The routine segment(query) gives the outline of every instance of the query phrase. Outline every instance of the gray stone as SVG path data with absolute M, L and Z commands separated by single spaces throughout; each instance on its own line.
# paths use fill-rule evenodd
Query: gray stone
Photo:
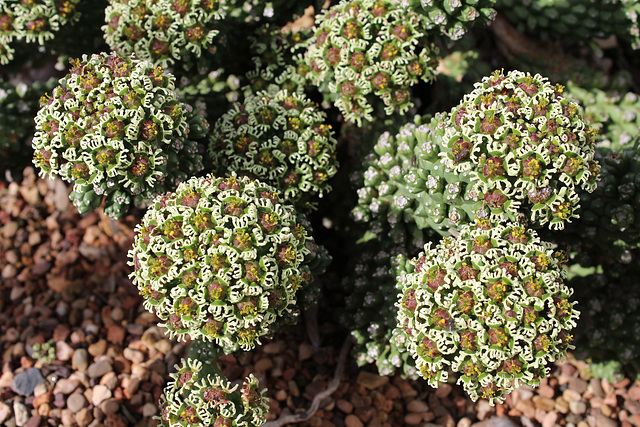
M 44 381 L 44 378 L 38 368 L 32 368 L 25 371 L 19 373 L 15 375 L 14 380 L 14 387 L 16 392 L 24 396 L 30 396 L 33 392 L 36 386 Z
M 88 368 L 87 373 L 90 378 L 97 378 L 101 377 L 107 373 L 112 371 L 113 369 L 109 361 L 104 359 L 92 364 Z
M 87 402 L 83 394 L 75 392 L 71 394 L 68 398 L 66 402 L 69 409 L 75 413 L 76 413 L 86 406 Z
M 72 367 L 83 373 L 87 369 L 88 365 L 88 353 L 86 349 L 82 348 L 80 349 L 76 349 L 73 354 L 72 359 Z

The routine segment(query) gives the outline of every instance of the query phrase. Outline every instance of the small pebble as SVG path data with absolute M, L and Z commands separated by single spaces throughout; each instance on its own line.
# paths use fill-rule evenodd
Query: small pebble
M 364 425 L 360 419 L 355 415 L 351 414 L 350 414 L 345 417 L 345 426 L 348 427 L 363 427 Z
M 387 384 L 389 381 L 389 377 L 385 376 L 381 376 L 376 374 L 365 371 L 360 371 L 356 380 L 357 384 L 361 385 L 367 389 L 372 390 Z
M 16 401 L 13 404 L 13 408 L 15 420 L 17 426 L 24 426 L 27 422 L 29 418 L 29 413 L 27 407 L 23 403 Z
M 112 395 L 111 391 L 105 386 L 100 384 L 93 387 L 92 392 L 91 401 L 93 405 L 97 406 L 105 400 L 111 397 Z
M 87 370 L 87 375 L 91 378 L 97 378 L 101 377 L 108 372 L 111 372 L 113 369 L 109 361 L 105 359 L 99 361 L 90 365 Z
M 67 399 L 67 407 L 75 413 L 76 413 L 86 406 L 87 402 L 83 394 L 75 392 L 71 394 Z

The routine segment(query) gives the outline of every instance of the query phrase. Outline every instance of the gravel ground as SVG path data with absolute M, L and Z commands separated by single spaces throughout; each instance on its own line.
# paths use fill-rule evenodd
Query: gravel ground
M 129 280 L 126 254 L 133 239 L 134 217 L 115 222 L 95 212 L 80 216 L 69 203 L 67 189 L 61 181 L 38 180 L 32 169 L 27 169 L 22 184 L 0 182 L 0 345 L 3 366 L 0 381 L 0 424 L 4 426 L 154 426 L 158 398 L 171 369 L 185 351 L 185 345 L 166 339 L 153 316 L 143 309 L 140 298 Z M 434 391 L 423 382 L 376 375 L 371 367 L 359 368 L 348 358 L 335 392 L 320 401 L 319 409 L 299 425 L 316 427 L 401 426 L 556 426 L 600 427 L 640 425 L 640 383 L 626 379 L 615 384 L 589 377 L 586 363 L 570 358 L 554 366 L 553 373 L 538 389 L 522 388 L 512 393 L 503 404 L 491 408 L 487 401 L 471 402 L 457 385 L 446 385 Z M 312 347 L 302 324 L 283 331 L 254 351 L 221 358 L 225 374 L 233 381 L 253 372 L 268 389 L 271 421 L 290 414 L 306 415 L 315 396 L 330 386 L 338 366 L 343 334 L 330 321 L 319 324 L 322 347 Z

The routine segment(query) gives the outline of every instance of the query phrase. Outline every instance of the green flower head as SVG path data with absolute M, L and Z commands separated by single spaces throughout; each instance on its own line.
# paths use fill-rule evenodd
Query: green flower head
M 167 328 L 171 337 L 199 339 L 215 342 L 227 352 L 253 348 L 260 338 L 270 332 L 270 325 L 278 318 L 292 311 L 298 290 L 311 280 L 311 274 L 305 262 L 309 238 L 303 226 L 296 222 L 296 214 L 291 206 L 282 202 L 274 188 L 261 182 L 233 176 L 226 178 L 193 178 L 179 186 L 176 192 L 158 196 L 137 227 L 133 249 L 129 252 L 130 264 L 135 267 L 131 277 L 144 299 L 145 307 L 156 314 Z
M 447 148 L 445 164 L 456 174 L 467 174 L 471 182 L 467 194 L 483 203 L 483 211 L 495 221 L 505 217 L 518 222 L 520 214 L 541 225 L 549 224 L 549 228 L 562 229 L 565 223 L 576 217 L 579 199 L 578 188 L 591 192 L 596 186 L 598 168 L 594 159 L 594 146 L 589 126 L 582 118 L 578 106 L 564 97 L 562 85 L 552 85 L 542 76 L 513 71 L 505 75 L 499 70 L 476 85 L 476 89 L 466 95 L 459 105 L 452 109 L 444 137 Z
M 170 374 L 171 379 L 165 389 L 160 401 L 160 425 L 168 427 L 205 426 L 234 427 L 257 427 L 264 424 L 268 410 L 268 400 L 264 395 L 264 390 L 258 390 L 258 380 L 252 374 L 244 380 L 241 386 L 234 385 L 219 373 L 211 373 L 206 364 L 212 361 L 205 359 L 194 359 L 189 358 L 181 360 L 174 373 Z
M 437 49 L 427 40 L 423 30 L 432 26 L 424 18 L 391 2 L 382 0 L 357 0 L 338 4 L 317 16 L 315 35 L 307 43 L 308 49 L 304 57 L 309 73 L 306 78 L 336 99 L 335 104 L 349 121 L 360 123 L 364 120 L 372 121 L 373 103 L 377 98 L 385 104 L 385 113 L 390 114 L 397 110 L 405 113 L 412 104 L 409 88 L 420 81 L 433 81 L 436 63 Z
M 202 169 L 202 157 L 197 152 L 196 140 L 205 138 L 209 125 L 187 105 L 179 103 L 175 94 L 173 78 L 148 62 L 115 55 L 101 54 L 73 61 L 70 73 L 61 80 L 50 96 L 42 98 L 42 106 L 35 119 L 36 133 L 33 139 L 34 162 L 41 170 L 41 176 L 60 176 L 63 180 L 75 184 L 72 199 L 81 212 L 98 207 L 105 196 L 107 201 L 106 209 L 116 218 L 125 213 L 133 195 L 144 199 L 176 187 L 178 183 Z
M 447 381 L 449 370 L 459 375 L 458 379 L 472 399 L 485 398 L 491 403 L 503 400 L 504 395 L 523 384 L 535 386 L 548 374 L 547 365 L 564 356 L 571 347 L 570 331 L 575 327 L 578 314 L 569 298 L 572 292 L 564 283 L 565 272 L 555 258 L 550 244 L 540 240 L 535 232 L 511 223 L 493 226 L 488 221 L 478 221 L 470 225 L 461 226 L 459 237 L 445 239 L 433 249 L 430 244 L 425 246 L 425 251 L 412 261 L 415 271 L 398 276 L 398 285 L 402 292 L 398 301 L 398 326 L 405 334 L 406 344 L 415 360 L 418 370 L 433 388 Z
M 218 173 L 234 171 L 252 176 L 281 190 L 285 198 L 297 206 L 304 208 L 311 203 L 314 197 L 320 196 L 331 190 L 327 181 L 337 173 L 336 147 L 337 143 L 330 125 L 325 124 L 326 115 L 320 111 L 317 106 L 301 94 L 281 90 L 273 95 L 261 92 L 249 98 L 242 104 L 235 104 L 215 125 L 214 138 L 208 150 L 214 164 L 218 164 Z
M 59 1 L 49 0 L 5 0 L 0 3 L 0 64 L 6 64 L 13 59 L 14 49 L 9 45 L 14 41 L 23 40 L 29 43 L 37 43 L 41 45 L 54 37 L 56 32 L 63 26 L 78 21 L 81 17 L 75 8 L 81 0 L 63 0 Z

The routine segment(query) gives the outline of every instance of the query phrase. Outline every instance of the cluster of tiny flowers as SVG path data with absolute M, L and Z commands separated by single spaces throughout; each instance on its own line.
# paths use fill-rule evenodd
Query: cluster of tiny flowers
M 214 48 L 213 41 L 218 32 L 215 26 L 222 17 L 219 0 L 159 0 L 155 1 L 139 0 L 112 0 L 105 12 L 107 24 L 103 27 L 107 44 L 116 52 L 122 55 L 134 54 L 137 58 L 147 60 L 157 65 L 167 67 L 179 61 L 188 70 L 197 59 Z
M 170 374 L 170 380 L 165 389 L 160 401 L 160 425 L 167 427 L 188 426 L 245 427 L 256 427 L 264 425 L 269 408 L 268 399 L 263 395 L 265 390 L 258 390 L 258 381 L 251 373 L 243 382 L 239 390 L 237 385 L 233 385 L 219 373 L 208 373 L 201 360 L 188 358 L 181 360 L 174 373 Z
M 316 196 L 320 196 L 331 190 L 327 182 L 337 172 L 336 143 L 331 126 L 325 124 L 326 115 L 303 94 L 290 93 L 283 89 L 273 95 L 263 92 L 249 98 L 243 103 L 235 104 L 215 125 L 214 136 L 210 145 L 209 154 L 218 168 L 218 175 L 233 171 L 242 174 L 248 174 L 279 189 L 286 199 L 303 208 Z
M 424 32 L 430 25 L 424 18 L 389 1 L 381 0 L 355 0 L 338 4 L 316 16 L 316 33 L 307 43 L 307 50 L 304 57 L 308 72 L 307 78 L 329 96 L 335 99 L 335 103 L 347 120 L 361 124 L 362 120 L 372 121 L 373 103 L 377 98 L 384 102 L 386 114 L 390 114 L 397 110 L 403 114 L 413 104 L 409 88 L 420 81 L 430 81 L 434 78 L 437 50 L 428 40 Z
M 624 7 L 624 12 L 628 20 L 627 25 L 621 27 L 626 30 L 626 34 L 620 34 L 624 38 L 628 38 L 630 41 L 633 49 L 640 49 L 640 4 L 635 0 L 621 0 Z
M 620 268 L 619 263 L 614 274 L 595 274 L 583 277 L 577 277 L 572 280 L 571 284 L 575 290 L 574 296 L 580 302 L 581 318 L 576 329 L 576 356 L 590 359 L 595 363 L 619 362 L 635 379 L 640 372 L 640 361 L 637 356 L 640 352 L 640 290 L 637 285 L 637 276 L 638 272 L 637 259 L 634 264 Z
M 535 386 L 548 372 L 547 365 L 564 356 L 569 348 L 572 337 L 569 333 L 576 324 L 578 313 L 568 299 L 572 291 L 562 282 L 565 274 L 549 244 L 540 240 L 534 232 L 510 223 L 493 226 L 486 221 L 480 220 L 471 225 L 462 226 L 458 238 L 446 238 L 434 248 L 427 244 L 423 253 L 413 260 L 414 272 L 401 274 L 398 323 L 405 333 L 408 347 L 422 376 L 431 386 L 436 387 L 446 382 L 450 371 L 459 374 L 459 381 L 472 399 L 485 398 L 491 403 L 503 400 L 505 394 L 524 384 Z
M 445 124 L 448 120 L 447 114 L 437 114 L 430 122 L 421 124 L 421 118 L 415 117 L 414 122 L 404 125 L 394 137 L 386 132 L 378 139 L 364 175 L 364 187 L 358 190 L 358 204 L 353 213 L 358 221 L 368 221 L 375 218 L 385 218 L 388 222 L 394 217 L 407 223 L 415 235 L 420 230 L 431 229 L 445 235 L 460 224 L 470 223 L 475 213 L 482 211 L 482 202 L 468 192 L 470 188 L 469 172 L 455 173 L 443 156 L 447 149 L 443 141 Z
M 61 80 L 50 96 L 42 97 L 42 106 L 35 119 L 36 133 L 32 141 L 35 165 L 41 169 L 40 175 L 52 177 L 57 174 L 65 181 L 74 183 L 73 202 L 81 213 L 99 206 L 106 196 L 105 212 L 116 219 L 126 211 L 133 196 L 148 198 L 176 187 L 178 183 L 202 169 L 202 157 L 197 152 L 197 140 L 207 136 L 208 124 L 201 117 L 193 115 L 190 107 L 178 102 L 174 89 L 173 77 L 163 73 L 162 69 L 147 62 L 102 53 L 74 61 L 69 74 Z
M 245 90 L 248 97 L 263 90 L 273 94 L 282 89 L 286 90 L 290 93 L 303 93 L 306 80 L 299 71 L 297 62 L 292 55 L 293 50 L 312 35 L 306 29 L 298 32 L 285 31 L 269 24 L 259 27 L 251 38 L 251 51 L 254 68 L 246 73 L 248 84 Z M 303 67 L 302 73 L 306 74 Z
M 453 40 L 459 40 L 467 31 L 468 27 L 479 22 L 484 23 L 491 21 L 495 18 L 496 12 L 493 8 L 497 0 L 423 0 L 419 1 L 401 0 L 392 0 L 404 8 L 409 8 L 417 13 L 424 14 L 430 23 L 434 26 L 440 29 L 441 32 Z
M 0 64 L 7 64 L 13 57 L 13 49 L 9 44 L 15 40 L 24 40 L 29 43 L 35 42 L 42 44 L 47 40 L 52 39 L 61 26 L 77 21 L 80 17 L 76 10 L 76 6 L 81 0 L 5 0 L 0 3 Z
M 161 318 L 171 337 L 199 339 L 215 342 L 227 352 L 252 349 L 263 335 L 270 333 L 270 326 L 278 317 L 290 312 L 296 301 L 296 291 L 311 281 L 311 274 L 304 260 L 309 251 L 305 243 L 310 239 L 305 228 L 297 222 L 293 206 L 283 203 L 273 187 L 245 177 L 237 179 L 235 175 L 227 178 L 193 178 L 179 186 L 175 193 L 159 196 L 151 206 L 137 227 L 133 249 L 129 252 L 130 264 L 135 267 L 131 277 L 144 299 L 144 306 Z
M 562 85 L 553 86 L 541 75 L 532 76 L 519 71 L 511 71 L 505 76 L 500 70 L 476 84 L 476 88 L 464 97 L 460 104 L 452 109 L 445 135 L 447 165 L 457 174 L 469 173 L 471 182 L 469 194 L 474 194 L 483 202 L 485 215 L 490 215 L 492 221 L 510 220 L 519 221 L 526 219 L 553 229 L 563 229 L 565 222 L 576 216 L 579 200 L 577 187 L 590 192 L 596 187 L 599 169 L 594 159 L 594 145 L 590 129 L 581 116 L 578 105 L 564 97 Z

